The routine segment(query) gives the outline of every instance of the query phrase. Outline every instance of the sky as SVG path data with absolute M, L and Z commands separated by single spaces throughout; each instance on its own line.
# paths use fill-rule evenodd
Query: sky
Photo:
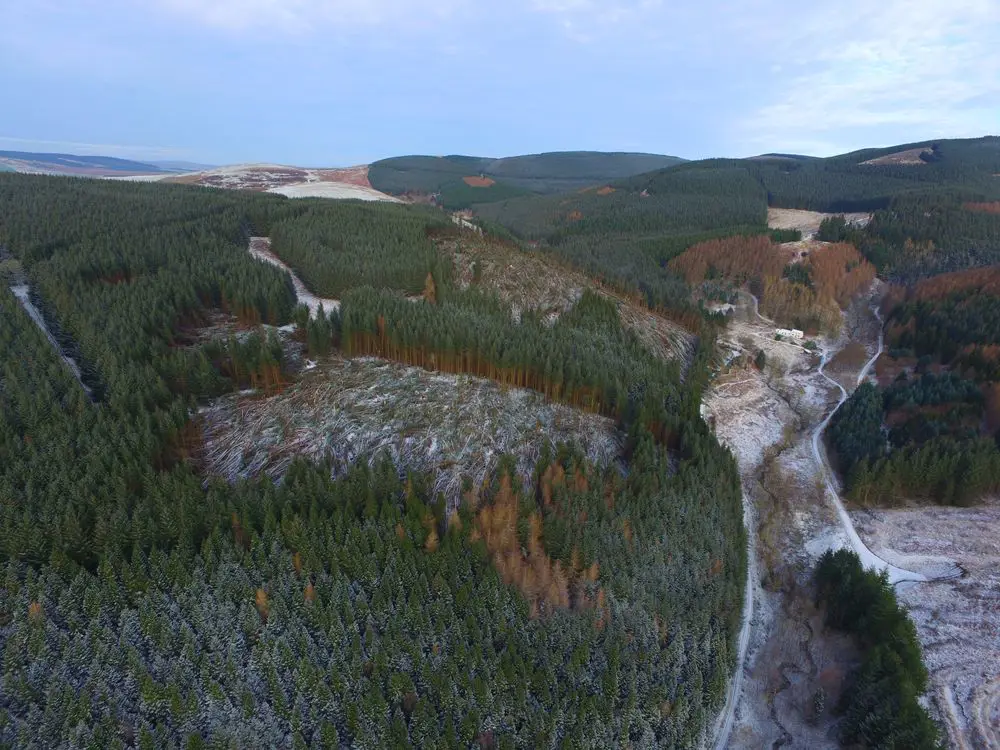
M 500 156 L 558 150 L 645 151 L 697 158 L 778 152 L 830 155 L 866 147 L 945 137 L 975 137 L 1000 132 L 1000 0 L 423 0 L 0 0 L 0 149 L 61 152 L 214 163 L 271 162 L 309 166 L 343 166 L 411 153 Z

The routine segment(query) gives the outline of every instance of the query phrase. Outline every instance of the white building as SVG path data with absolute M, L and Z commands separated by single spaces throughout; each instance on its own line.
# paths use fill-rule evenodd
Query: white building
M 802 340 L 804 337 L 804 332 L 796 329 L 777 329 L 775 334 L 783 338 L 795 340 Z

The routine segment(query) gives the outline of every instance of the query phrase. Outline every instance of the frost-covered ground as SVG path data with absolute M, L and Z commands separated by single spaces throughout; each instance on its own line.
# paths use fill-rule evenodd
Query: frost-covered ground
M 618 303 L 622 325 L 635 333 L 646 347 L 656 355 L 669 360 L 686 360 L 691 356 L 695 338 L 683 327 L 604 287 L 577 270 L 558 263 L 541 253 L 527 252 L 508 244 L 477 236 L 470 230 L 457 239 L 450 238 L 439 243 L 442 251 L 452 255 L 456 280 L 464 288 L 474 284 L 494 293 L 510 305 L 513 317 L 517 320 L 524 311 L 533 310 L 542 312 L 551 323 L 575 305 L 587 288 Z
M 860 532 L 880 555 L 901 565 L 918 566 L 931 574 L 946 570 L 953 560 L 965 570 L 965 577 L 937 583 L 899 586 L 897 590 L 901 601 L 907 606 L 916 625 L 931 678 L 931 695 L 954 747 L 981 748 L 1000 748 L 1000 500 L 995 498 L 975 508 L 924 507 L 856 512 L 852 514 Z
M 818 231 L 823 220 L 830 217 L 840 215 L 844 216 L 848 223 L 862 226 L 867 224 L 872 214 L 864 213 L 832 214 L 796 209 L 768 208 L 768 226 L 773 229 L 798 229 L 805 240 L 811 239 Z
M 850 389 L 858 383 L 861 367 L 877 352 L 877 327 L 866 300 L 859 300 L 848 315 L 840 339 L 822 343 L 831 355 L 854 341 L 856 352 L 830 366 L 835 383 L 819 375 L 816 357 L 788 344 L 772 343 L 773 329 L 744 303 L 722 340 L 733 356 L 763 348 L 770 364 L 763 374 L 752 367 L 719 377 L 705 401 L 705 414 L 714 419 L 717 436 L 735 452 L 756 514 L 757 552 L 760 581 L 754 583 L 754 618 L 742 689 L 728 748 L 774 747 L 837 748 L 835 716 L 814 714 L 812 696 L 821 687 L 832 706 L 857 656 L 849 640 L 826 630 L 811 601 L 808 579 L 818 556 L 827 549 L 863 545 L 871 558 L 928 581 L 897 586 L 901 601 L 911 608 L 931 675 L 931 710 L 944 722 L 954 747 L 1000 747 L 1000 505 L 994 501 L 981 508 L 963 509 L 925 507 L 902 510 L 848 513 L 849 528 L 840 516 L 814 450 L 816 429 L 841 399 L 839 384 Z M 964 578 L 951 578 L 961 569 L 968 571 Z
M 229 396 L 203 412 L 205 446 L 202 460 L 207 473 L 232 480 L 264 474 L 279 479 L 297 455 L 315 461 L 330 460 L 335 473 L 358 461 L 370 461 L 383 452 L 401 468 L 436 472 L 435 488 L 455 504 L 461 496 L 464 478 L 477 488 L 491 476 L 502 453 L 515 456 L 521 479 L 529 480 L 545 443 L 577 443 L 596 464 L 606 466 L 618 460 L 624 439 L 612 420 L 549 402 L 531 390 L 505 389 L 491 381 L 465 376 L 445 375 L 369 358 L 349 360 L 334 356 L 305 373 L 300 381 L 282 393 L 268 397 Z
M 720 722 L 730 730 L 715 737 L 715 748 L 758 748 L 779 745 L 807 748 L 837 747 L 827 736 L 832 722 L 828 715 L 813 724 L 808 705 L 821 679 L 832 680 L 843 654 L 843 640 L 815 638 L 811 627 L 816 615 L 809 602 L 777 580 L 793 568 L 786 558 L 793 559 L 795 569 L 807 570 L 801 541 L 815 527 L 835 522 L 822 503 L 815 502 L 809 490 L 816 471 L 808 447 L 806 424 L 820 419 L 829 407 L 827 390 L 815 380 L 818 357 L 795 343 L 774 341 L 774 326 L 756 316 L 752 299 L 746 296 L 720 342 L 726 362 L 737 364 L 716 379 L 705 399 L 703 410 L 721 442 L 734 452 L 743 478 L 747 523 L 752 535 L 750 579 L 752 607 L 747 650 L 732 703 Z M 793 468 L 795 480 L 772 498 L 770 467 L 787 462 Z M 765 352 L 768 364 L 762 372 L 752 364 L 738 365 L 745 356 L 752 360 L 760 349 Z M 799 585 L 792 571 L 789 586 Z
M 272 164 L 239 164 L 179 175 L 169 175 L 165 177 L 166 181 L 184 184 L 194 184 L 229 189 L 276 193 L 295 198 L 316 197 L 339 199 L 354 199 L 398 202 L 398 199 L 376 190 L 368 183 L 368 166 L 362 166 L 339 169 L 309 168 Z
M 104 179 L 116 181 L 141 182 L 158 182 L 175 175 L 169 173 L 162 174 L 135 175 L 115 176 L 105 176 Z

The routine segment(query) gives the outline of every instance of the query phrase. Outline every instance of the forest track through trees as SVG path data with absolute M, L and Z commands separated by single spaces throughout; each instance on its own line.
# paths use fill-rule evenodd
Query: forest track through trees
M 727 694 L 725 706 L 715 725 L 713 748 L 717 750 L 726 750 L 731 735 L 736 714 L 736 708 L 742 693 L 754 611 L 755 593 L 754 589 L 758 580 L 756 540 L 756 508 L 744 483 L 742 495 L 744 518 L 744 524 L 747 530 L 747 575 L 745 587 L 744 605 L 738 642 L 736 667 Z
M 66 353 L 50 330 L 41 312 L 31 301 L 30 287 L 26 284 L 18 284 L 10 287 L 12 292 L 32 320 L 38 327 L 74 376 L 89 399 L 93 402 L 93 391 L 84 382 L 81 370 L 77 362 Z
M 812 436 L 812 448 L 825 488 L 825 495 L 833 505 L 847 538 L 850 547 L 859 557 L 863 566 L 887 573 L 890 581 L 894 585 L 905 581 L 916 582 L 925 582 L 929 580 L 925 575 L 894 566 L 875 554 L 861 539 L 841 498 L 837 481 L 823 443 L 823 434 L 835 416 L 848 400 L 850 394 L 840 383 L 826 374 L 825 369 L 831 358 L 829 350 L 823 356 L 818 372 L 828 383 L 840 391 L 840 398 L 838 404 L 817 427 Z M 861 385 L 884 350 L 884 339 L 881 316 L 873 310 L 880 324 L 877 350 L 872 358 L 868 360 L 857 376 L 856 387 Z
M 253 257 L 270 264 L 288 273 L 291 278 L 295 291 L 298 303 L 309 307 L 311 317 L 316 317 L 321 310 L 325 315 L 340 309 L 340 302 L 336 300 L 321 298 L 311 292 L 293 270 L 274 253 L 271 248 L 271 239 L 264 237 L 250 237 L 248 250 Z

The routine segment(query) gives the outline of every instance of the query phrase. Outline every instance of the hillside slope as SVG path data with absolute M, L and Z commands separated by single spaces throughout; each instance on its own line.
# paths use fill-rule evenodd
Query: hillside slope
M 152 164 L 125 159 L 103 156 L 90 156 L 55 153 L 39 153 L 12 151 L 0 151 L 0 168 L 7 167 L 9 171 L 40 174 L 98 176 L 134 174 L 153 174 L 166 173 L 169 171 Z
M 257 192 L 270 192 L 293 198 L 330 198 L 396 202 L 395 198 L 372 188 L 368 178 L 368 168 L 364 166 L 324 169 L 272 164 L 244 164 L 212 168 L 197 172 L 167 176 L 165 182 Z
M 0 244 L 31 289 L 15 295 L 0 287 L 0 643 L 8 644 L 0 675 L 0 746 L 476 747 L 698 746 L 722 698 L 734 659 L 747 566 L 737 467 L 697 415 L 712 342 L 682 332 L 624 297 L 594 292 L 572 271 L 523 302 L 520 274 L 549 281 L 559 270 L 473 229 L 458 229 L 437 209 L 388 203 L 295 201 L 260 192 L 0 174 Z M 284 269 L 261 260 L 248 236 L 272 239 L 271 249 L 317 295 L 340 297 L 321 315 L 300 306 L 302 291 Z M 93 403 L 66 366 L 61 350 L 78 362 Z
M 375 188 L 391 194 L 435 194 L 442 205 L 455 209 L 527 194 L 550 194 L 592 186 L 677 164 L 683 161 L 677 157 L 637 153 L 582 152 L 556 152 L 495 159 L 465 156 L 405 156 L 382 160 L 371 165 L 370 177 Z

